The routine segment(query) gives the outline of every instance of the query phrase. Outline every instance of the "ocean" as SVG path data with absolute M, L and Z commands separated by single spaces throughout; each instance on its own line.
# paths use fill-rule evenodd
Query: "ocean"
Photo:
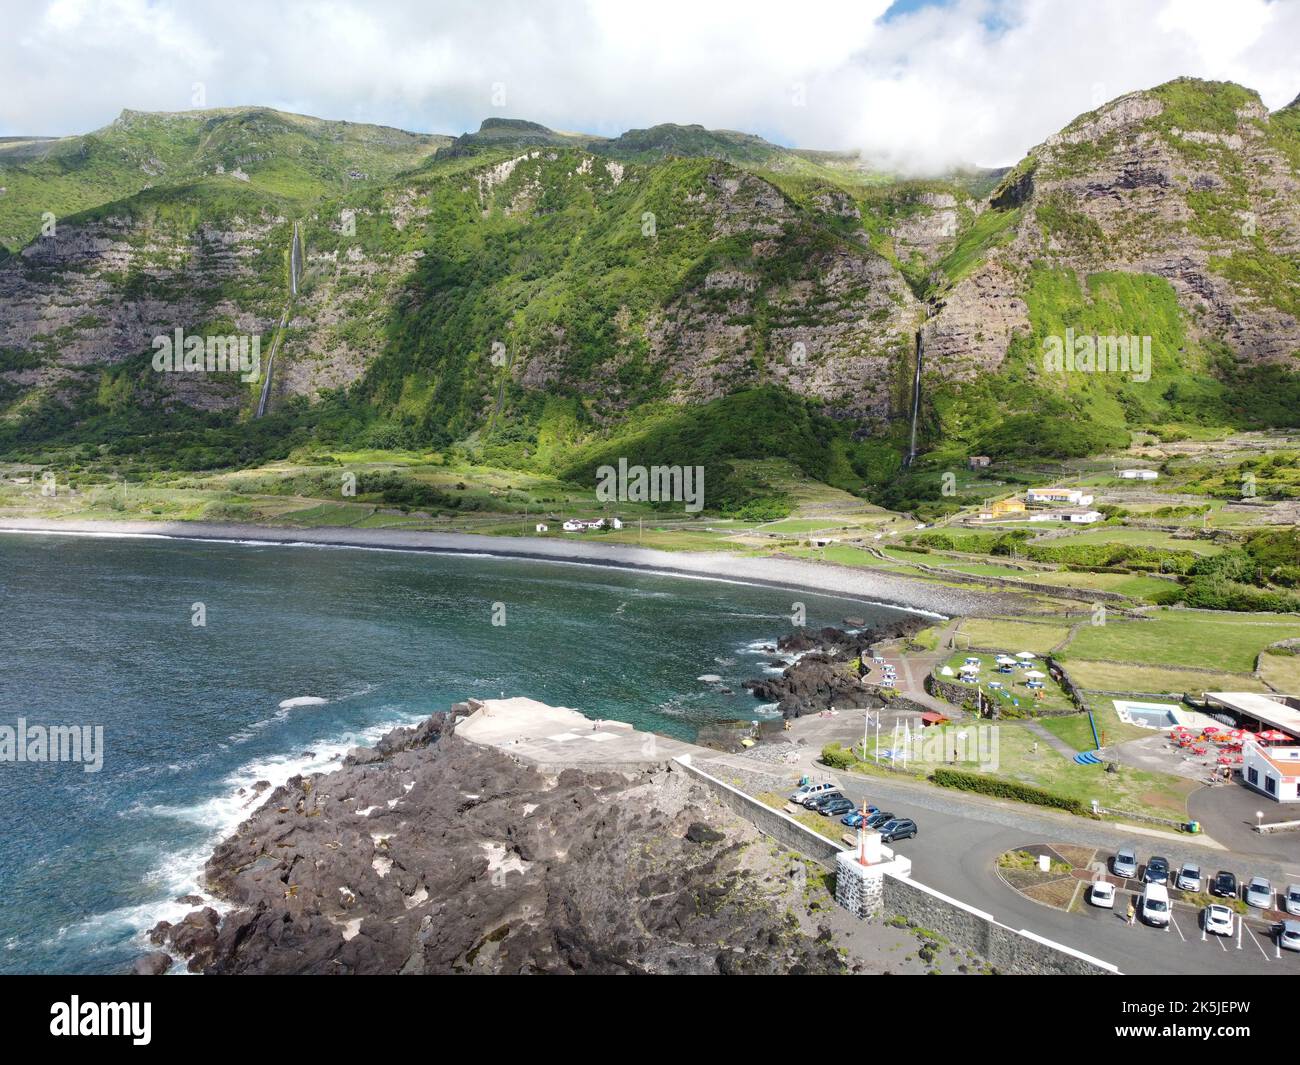
M 804 603 L 808 626 L 838 625 L 846 614 L 882 622 L 901 611 L 805 592 L 582 565 L 432 553 L 143 538 L 0 535 L 0 635 L 3 639 L 0 726 L 77 725 L 103 728 L 102 768 L 94 773 L 73 762 L 0 761 L 0 973 L 109 973 L 122 971 L 148 946 L 143 933 L 159 919 L 175 920 L 193 907 L 175 899 L 200 891 L 201 868 L 216 841 L 233 830 L 255 804 L 254 782 L 280 783 L 298 773 L 330 770 L 346 750 L 465 698 L 521 695 L 690 740 L 704 722 L 769 715 L 740 685 L 768 669 L 762 648 L 790 629 L 794 602 Z M 716 673 L 732 696 L 696 678 Z

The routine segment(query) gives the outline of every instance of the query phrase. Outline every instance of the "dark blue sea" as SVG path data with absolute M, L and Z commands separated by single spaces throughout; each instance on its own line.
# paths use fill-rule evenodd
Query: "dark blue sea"
M 702 722 L 769 715 L 740 685 L 765 669 L 762 648 L 790 629 L 791 603 L 804 602 L 810 627 L 839 623 L 846 614 L 886 620 L 899 611 L 803 592 L 595 567 L 458 555 L 160 539 L 0 534 L 0 726 L 17 723 L 103 726 L 102 771 L 87 774 L 80 764 L 0 762 L 0 972 L 119 973 L 147 946 L 142 933 L 160 918 L 176 919 L 191 908 L 176 897 L 201 891 L 198 876 L 215 842 L 247 816 L 253 782 L 281 783 L 296 773 L 329 770 L 345 750 L 467 697 L 521 695 L 690 740 Z M 737 694 L 728 696 L 696 678 L 717 673 Z

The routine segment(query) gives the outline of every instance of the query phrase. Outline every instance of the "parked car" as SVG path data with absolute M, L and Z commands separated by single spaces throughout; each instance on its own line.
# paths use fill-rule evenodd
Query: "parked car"
M 845 798 L 840 791 L 831 791 L 807 799 L 804 804 L 809 810 L 819 811 L 825 805 L 837 799 Z
M 1238 881 L 1232 872 L 1222 870 L 1217 872 L 1210 886 L 1211 894 L 1221 897 L 1238 898 Z
M 1273 907 L 1273 894 L 1270 882 L 1265 878 L 1256 876 L 1245 885 L 1244 898 L 1248 905 L 1260 908 L 1269 909 Z
M 842 815 L 854 809 L 854 803 L 850 800 L 846 798 L 841 798 L 832 800 L 820 806 L 818 811 L 823 815 L 829 817 L 833 817 Z
M 891 812 L 878 812 L 867 819 L 867 828 L 878 830 L 884 825 L 895 819 L 895 815 Z
M 1287 919 L 1279 926 L 1279 934 L 1278 943 L 1281 948 L 1294 951 L 1300 951 L 1300 921 Z
M 892 842 L 896 840 L 912 838 L 917 835 L 917 825 L 912 819 L 893 819 L 879 828 L 883 842 Z
M 863 814 L 861 810 L 854 809 L 841 818 L 841 823 L 851 828 L 856 828 L 863 824 L 867 819 Z
M 1116 887 L 1107 880 L 1099 880 L 1092 883 L 1089 895 L 1089 900 L 1092 905 L 1113 910 L 1116 896 Z
M 828 782 L 804 785 L 795 790 L 789 797 L 790 802 L 802 804 L 810 797 L 839 790 L 836 784 Z
M 1159 927 L 1167 927 L 1170 920 L 1170 909 L 1167 888 L 1162 884 L 1148 882 L 1144 888 L 1140 901 L 1138 909 L 1139 914 L 1146 923 Z
M 1176 881 L 1176 887 L 1181 890 L 1194 893 L 1201 891 L 1202 877 L 1199 867 L 1191 863 L 1184 863 L 1177 874 Z
M 1234 933 L 1234 913 L 1229 907 L 1219 904 L 1212 904 L 1203 909 L 1203 922 L 1205 931 L 1209 933 L 1231 937 Z
M 1147 864 L 1144 876 L 1145 882 L 1149 884 L 1167 885 L 1169 876 L 1169 864 L 1166 858 L 1159 856 L 1152 856 Z
M 1284 909 L 1289 914 L 1300 915 L 1300 884 L 1291 884 L 1287 886 L 1283 902 Z
M 1119 850 L 1112 860 L 1112 872 L 1118 877 L 1127 879 L 1137 877 L 1138 863 L 1135 848 L 1126 847 Z

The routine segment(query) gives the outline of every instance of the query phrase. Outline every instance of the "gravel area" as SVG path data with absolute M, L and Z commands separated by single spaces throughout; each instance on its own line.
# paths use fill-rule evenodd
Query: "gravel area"
M 264 526 L 176 522 L 61 521 L 31 518 L 0 518 L 0 532 L 59 533 L 257 541 L 445 552 L 461 552 L 618 567 L 800 589 L 946 616 L 971 613 L 989 615 L 1022 613 L 1031 606 L 1022 595 L 950 586 L 836 564 L 790 559 L 743 557 L 721 552 L 673 552 L 585 541 L 378 529 L 322 528 L 302 529 Z

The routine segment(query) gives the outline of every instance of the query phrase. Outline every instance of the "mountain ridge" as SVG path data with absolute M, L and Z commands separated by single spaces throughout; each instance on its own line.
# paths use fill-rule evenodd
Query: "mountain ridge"
M 277 367 L 273 396 L 299 443 L 324 432 L 442 446 L 463 439 L 506 463 L 573 462 L 602 439 L 660 439 L 669 421 L 686 434 L 697 417 L 754 418 L 771 388 L 811 405 L 845 484 L 881 482 L 900 461 L 919 333 L 923 362 L 922 443 L 937 462 L 976 448 L 1097 449 L 1133 425 L 1206 418 L 1268 424 L 1293 392 L 1300 328 L 1287 297 L 1300 243 L 1300 127 L 1240 86 L 1183 79 L 1121 97 L 1072 121 L 1004 173 L 974 172 L 962 180 L 898 179 L 852 171 L 851 156 L 782 148 L 748 134 L 666 124 L 603 139 L 557 132 L 527 120 L 494 118 L 456 139 L 290 117 L 267 108 L 171 118 L 124 112 L 110 148 L 137 162 L 169 126 L 161 183 L 87 208 L 60 223 L 67 237 L 25 244 L 0 267 L 0 295 L 13 310 L 0 324 L 0 447 L 138 434 L 133 424 L 177 423 L 194 410 L 235 440 L 247 435 L 248 390 L 223 381 L 159 380 L 139 362 L 151 335 L 179 317 L 197 329 L 269 330 L 283 305 L 286 233 L 300 220 L 308 249 L 304 283 Z M 1034 345 L 1068 319 L 1157 336 L 1161 382 L 1148 388 L 1046 378 L 1034 365 Z

